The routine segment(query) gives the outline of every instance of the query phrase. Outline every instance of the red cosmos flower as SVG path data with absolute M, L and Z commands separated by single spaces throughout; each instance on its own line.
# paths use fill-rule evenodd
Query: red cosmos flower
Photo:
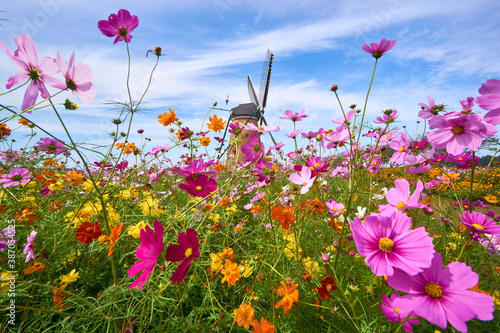
M 318 292 L 319 295 L 323 300 L 326 296 L 326 298 L 330 299 L 330 296 L 329 291 L 338 289 L 337 288 L 337 286 L 334 282 L 334 278 L 327 276 L 327 277 L 320 281 L 321 282 L 321 286 L 314 289 Z
M 185 177 L 185 181 L 189 184 L 179 184 L 179 189 L 187 191 L 191 195 L 197 197 L 205 197 L 217 189 L 217 184 L 214 179 L 210 178 L 205 175 L 200 175 L 196 176 L 189 176 Z
M 123 40 L 127 43 L 129 43 L 133 36 L 129 34 L 138 26 L 139 22 L 138 18 L 134 15 L 130 15 L 129 11 L 124 9 L 120 9 L 117 14 L 111 14 L 107 20 L 102 20 L 98 22 L 98 27 L 105 36 L 112 37 L 117 36 L 114 41 L 114 44 L 118 42 Z
M 381 57 L 386 52 L 393 48 L 393 47 L 396 43 L 396 41 L 395 40 L 391 41 L 385 40 L 387 39 L 383 39 L 378 43 L 372 43 L 369 45 L 365 44 L 361 46 L 364 52 L 371 53 L 373 57 L 377 59 Z
M 84 222 L 83 224 L 79 226 L 74 236 L 75 239 L 79 239 L 79 241 L 86 244 L 90 244 L 94 238 L 95 239 L 96 239 L 100 237 L 102 233 L 102 231 L 100 230 L 98 222 L 94 223 Z
M 187 228 L 185 233 L 183 232 L 178 234 L 178 244 L 170 244 L 167 249 L 166 254 L 166 260 L 171 262 L 175 262 L 182 261 L 172 276 L 170 280 L 174 283 L 180 284 L 185 277 L 189 269 L 191 263 L 195 257 L 198 258 L 200 257 L 199 247 L 199 243 L 197 237 L 196 231 L 191 228 Z

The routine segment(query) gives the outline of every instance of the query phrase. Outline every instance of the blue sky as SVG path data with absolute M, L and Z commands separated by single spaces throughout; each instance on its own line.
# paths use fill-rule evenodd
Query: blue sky
M 396 126 L 406 125 L 410 134 L 415 134 L 419 103 L 427 103 L 427 96 L 433 96 L 437 103 L 445 103 L 450 111 L 459 109 L 459 100 L 478 95 L 477 89 L 487 80 L 500 77 L 500 1 L 414 1 L 392 0 L 373 1 L 281 0 L 276 1 L 252 0 L 137 1 L 21 0 L 2 3 L 0 15 L 0 38 L 10 49 L 15 50 L 14 38 L 23 33 L 29 33 L 37 45 L 39 56 L 55 57 L 58 50 L 67 60 L 72 51 L 76 50 L 76 60 L 91 65 L 97 96 L 92 104 L 81 104 L 77 111 L 62 111 L 64 120 L 76 140 L 102 144 L 110 143 L 105 132 L 113 130 L 111 120 L 119 115 L 105 101 L 125 101 L 126 47 L 123 42 L 113 45 L 113 39 L 102 35 L 97 28 L 97 22 L 124 7 L 139 18 L 139 26 L 135 29 L 130 47 L 132 59 L 131 85 L 132 96 L 137 99 L 144 87 L 156 57 L 145 57 L 146 51 L 160 45 L 167 56 L 162 57 L 142 112 L 135 119 L 130 140 L 139 142 L 138 129 L 145 129 L 144 136 L 152 139 L 145 150 L 167 143 L 167 130 L 157 122 L 157 116 L 170 108 L 175 109 L 181 121 L 197 132 L 210 106 L 216 101 L 222 106 L 226 96 L 230 96 L 229 108 L 249 102 L 245 77 L 248 73 L 258 87 L 266 49 L 270 49 L 275 55 L 266 115 L 268 123 L 282 129 L 275 137 L 286 144 L 285 150 L 293 150 L 293 142 L 283 135 L 292 131 L 291 123 L 278 118 L 285 110 L 300 111 L 304 109 L 311 116 L 298 125 L 306 131 L 335 128 L 330 120 L 341 117 L 340 109 L 329 87 L 336 83 L 340 88 L 338 92 L 344 105 L 363 104 L 375 60 L 361 49 L 361 44 L 375 42 L 383 38 L 397 41 L 396 46 L 380 59 L 370 97 L 367 112 L 367 120 L 374 120 L 384 109 L 393 108 L 401 113 Z M 30 118 L 61 139 L 67 140 L 51 109 L 35 111 Z M 5 91 L 4 83 L 18 71 L 4 53 L 0 51 L 0 93 Z M 0 103 L 20 107 L 23 91 L 0 96 Z M 14 137 L 20 141 L 27 131 L 20 129 Z M 221 111 L 211 112 L 219 116 L 227 119 L 227 114 Z M 265 137 L 266 148 L 272 143 Z M 73 96 L 67 93 L 60 100 Z

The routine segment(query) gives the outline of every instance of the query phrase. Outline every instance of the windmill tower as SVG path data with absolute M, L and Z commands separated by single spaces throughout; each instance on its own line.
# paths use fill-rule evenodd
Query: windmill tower
M 231 114 L 230 118 L 232 123 L 239 123 L 244 124 L 251 123 L 258 127 L 259 123 L 267 125 L 267 122 L 264 117 L 265 106 L 266 107 L 274 55 L 268 49 L 262 71 L 258 97 L 257 95 L 249 75 L 247 77 L 247 87 L 251 103 L 241 104 L 231 110 Z M 230 146 L 227 152 L 226 167 L 232 168 L 235 164 L 244 160 L 245 156 L 241 151 L 241 145 L 248 143 L 248 135 L 253 131 L 243 129 L 241 134 L 238 136 L 241 141 L 239 144 Z M 230 143 L 235 138 L 234 134 L 231 134 Z M 272 141 L 276 144 L 274 139 L 271 134 Z

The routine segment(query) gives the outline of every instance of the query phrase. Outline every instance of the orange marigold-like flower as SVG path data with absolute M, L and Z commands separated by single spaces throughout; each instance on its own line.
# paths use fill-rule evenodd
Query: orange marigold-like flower
M 203 136 L 200 139 L 200 143 L 201 145 L 206 147 L 207 146 L 210 144 L 210 138 Z
M 169 107 L 169 113 L 166 113 L 166 112 L 159 116 L 158 117 L 160 123 L 164 126 L 168 126 L 179 120 L 180 119 L 176 118 L 175 110 L 171 110 Z
M 289 228 L 290 224 L 294 225 L 296 218 L 296 217 L 293 213 L 293 207 L 289 206 L 283 207 L 282 204 L 279 204 L 278 207 L 271 207 L 271 209 L 272 219 L 276 219 L 280 221 L 281 227 L 285 230 Z
M 247 304 L 245 304 L 241 305 L 238 309 L 234 309 L 235 322 L 236 322 L 238 326 L 242 326 L 246 329 L 249 329 L 250 325 L 254 322 L 255 319 L 254 310 L 251 303 Z
M 224 120 L 222 118 L 218 118 L 215 114 L 214 116 L 209 118 L 210 122 L 208 123 L 207 127 L 215 132 L 219 132 L 224 129 L 225 125 L 226 125 L 226 121 L 222 121 Z
M 289 313 L 294 302 L 298 302 L 299 292 L 296 288 L 298 285 L 297 283 L 289 285 L 283 280 L 279 283 L 281 283 L 283 287 L 279 286 L 276 288 L 279 288 L 279 292 L 276 293 L 280 296 L 283 295 L 283 297 L 275 306 L 276 309 L 282 306 L 285 314 Z
M 240 272 L 239 274 L 240 269 L 237 264 L 232 261 L 233 260 L 227 260 L 224 267 L 221 271 L 221 272 L 224 276 L 224 277 L 221 281 L 221 283 L 228 282 L 228 286 L 231 285 L 235 285 L 237 280 L 241 277 Z
M 254 320 L 253 325 L 254 333 L 275 333 L 276 329 L 275 326 L 270 323 L 266 318 L 262 317 L 260 322 L 256 319 Z

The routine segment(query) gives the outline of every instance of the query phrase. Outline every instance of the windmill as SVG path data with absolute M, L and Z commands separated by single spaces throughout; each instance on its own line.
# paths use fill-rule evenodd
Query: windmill
M 241 104 L 230 110 L 231 114 L 230 119 L 232 123 L 238 122 L 244 124 L 251 123 L 257 126 L 264 124 L 267 126 L 267 122 L 264 116 L 265 108 L 267 104 L 267 100 L 269 91 L 269 85 L 271 76 L 274 54 L 267 50 L 266 57 L 263 66 L 259 90 L 259 95 L 256 94 L 252 81 L 249 75 L 247 77 L 247 87 L 251 103 Z M 236 163 L 243 161 L 245 156 L 241 152 L 241 145 L 248 143 L 248 136 L 252 131 L 244 129 L 239 136 L 241 143 L 235 146 L 230 146 L 229 149 L 226 161 L 226 166 L 230 167 Z M 269 133 L 274 144 L 277 144 L 271 133 Z M 230 142 L 234 139 L 234 134 L 231 134 Z

